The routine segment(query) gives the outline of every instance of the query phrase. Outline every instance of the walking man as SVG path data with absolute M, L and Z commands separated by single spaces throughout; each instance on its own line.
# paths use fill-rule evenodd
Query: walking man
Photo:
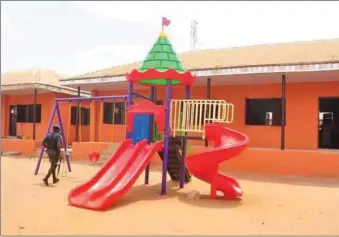
M 44 139 L 43 142 L 43 146 L 46 148 L 49 160 L 51 165 L 49 170 L 47 174 L 43 180 L 46 186 L 49 186 L 48 180 L 51 175 L 52 175 L 53 180 L 53 184 L 57 184 L 59 180 L 56 176 L 56 171 L 61 152 L 62 142 L 62 138 L 60 133 L 60 129 L 59 125 L 54 125 L 53 128 L 53 132 L 48 134 Z

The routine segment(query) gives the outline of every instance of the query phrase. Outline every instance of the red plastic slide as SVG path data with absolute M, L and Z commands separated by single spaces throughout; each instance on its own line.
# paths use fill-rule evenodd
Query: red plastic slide
M 146 139 L 133 146 L 132 140 L 128 139 L 121 143 L 121 144 L 117 150 L 108 161 L 91 180 L 75 188 L 69 193 L 68 200 L 70 205 L 95 210 L 105 210 L 111 208 L 114 202 L 125 194 L 132 186 L 151 160 L 154 153 L 162 149 L 163 145 L 162 141 L 156 142 L 149 146 Z
M 218 173 L 218 167 L 221 162 L 228 160 L 242 152 L 248 146 L 248 137 L 245 135 L 234 130 L 224 127 L 221 124 L 213 123 L 205 125 L 206 138 L 209 140 L 214 142 L 214 149 L 201 153 L 187 156 L 186 161 L 186 165 L 189 171 L 195 176 L 201 180 L 211 184 L 211 188 L 210 197 L 215 200 L 217 191 L 223 192 L 225 199 L 232 200 L 241 197 L 243 192 L 239 184 L 234 178 Z

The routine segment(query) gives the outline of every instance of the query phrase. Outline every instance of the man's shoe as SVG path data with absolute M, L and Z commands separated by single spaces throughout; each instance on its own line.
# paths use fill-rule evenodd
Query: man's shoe
M 44 178 L 43 181 L 46 186 L 49 186 L 48 180 Z
M 54 181 L 53 179 L 53 184 L 55 184 L 59 182 L 59 179 L 55 179 Z

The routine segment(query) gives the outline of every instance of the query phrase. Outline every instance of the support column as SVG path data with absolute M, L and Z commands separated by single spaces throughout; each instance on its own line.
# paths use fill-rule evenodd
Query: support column
M 33 140 L 36 140 L 36 112 L 37 96 L 37 88 L 34 89 L 33 105 L 33 132 L 32 136 Z
M 186 169 L 185 164 L 185 160 L 187 152 L 187 132 L 185 132 L 182 147 L 183 145 L 182 152 L 182 158 L 180 166 L 180 188 L 182 188 L 184 187 L 185 179 L 185 171 Z M 186 99 L 190 99 L 190 86 L 186 86 L 185 100 Z
M 127 100 L 127 104 L 126 113 L 128 112 L 129 106 L 133 104 L 132 98 L 133 96 L 133 83 L 134 82 L 130 81 L 128 83 L 128 89 Z M 130 138 L 130 133 L 127 132 L 127 129 L 126 131 L 126 139 Z
M 53 102 L 53 107 L 51 116 L 48 123 L 47 130 L 46 129 L 45 137 L 47 136 L 50 131 L 56 112 L 58 108 L 58 106 L 57 102 Z M 45 150 L 45 148 L 46 147 L 42 146 L 40 152 L 38 160 L 35 171 L 35 173 L 33 174 L 37 175 L 41 164 L 43 154 Z M 66 144 L 67 140 L 65 143 Z M 63 139 L 65 139 L 64 137 Z
M 207 99 L 211 99 L 211 78 L 207 78 L 206 94 Z M 208 141 L 206 137 L 205 140 L 205 147 L 208 147 Z
M 96 127 L 97 121 L 96 117 L 98 113 L 97 108 L 97 101 L 93 100 L 91 101 L 90 102 L 90 142 L 96 142 L 97 126 Z M 92 89 L 91 96 L 98 96 L 99 94 L 97 90 L 93 90 Z
M 8 101 L 8 95 L 1 95 L 1 136 L 4 137 L 8 136 L 9 126 L 9 119 L 10 113 Z
M 154 115 L 151 115 L 151 119 L 150 124 L 151 124 L 150 129 L 150 141 L 151 143 L 154 142 L 153 134 L 154 130 L 154 125 L 155 127 L 154 120 Z M 155 87 L 151 87 L 150 92 L 150 97 L 151 101 L 155 104 L 156 103 L 156 99 L 155 95 L 156 91 Z
M 153 143 L 154 141 L 154 136 L 153 138 L 154 132 L 154 125 L 155 127 L 154 119 L 154 115 L 150 115 L 150 124 L 149 137 L 150 135 L 149 143 Z M 149 179 L 150 163 L 149 163 L 146 168 L 145 173 L 145 178 L 144 182 L 145 184 L 149 184 Z M 150 98 L 153 103 L 155 103 L 156 102 L 155 93 L 156 90 L 155 87 L 151 87 L 150 90 Z
M 281 95 L 281 150 L 284 150 L 285 148 L 285 135 L 286 117 L 286 75 L 284 74 L 282 75 L 281 90 L 282 88 Z
M 76 122 L 76 142 L 80 141 L 79 140 L 79 123 L 80 125 L 79 116 L 81 111 L 80 110 L 80 101 L 77 101 L 77 107 Z M 77 96 L 80 97 L 80 87 L 78 87 L 77 90 Z
M 68 142 L 65 137 L 64 128 L 62 119 L 60 109 L 58 102 L 55 103 L 55 104 L 57 116 L 59 123 L 60 127 L 60 131 L 62 138 L 64 142 L 63 143 L 66 158 L 67 168 L 68 166 L 68 171 L 71 172 L 70 158 L 67 151 L 67 146 Z
M 167 87 L 165 105 L 165 122 L 164 141 L 164 147 L 163 162 L 162 181 L 161 195 L 165 195 L 167 190 L 167 178 L 168 158 L 169 149 L 170 129 L 169 125 L 170 121 L 170 106 L 172 94 L 172 85 L 171 80 L 167 80 Z

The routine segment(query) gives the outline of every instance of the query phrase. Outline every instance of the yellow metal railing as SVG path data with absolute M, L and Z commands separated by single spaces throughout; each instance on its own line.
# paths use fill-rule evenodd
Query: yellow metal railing
M 173 132 L 174 138 L 178 132 L 191 132 L 202 133 L 202 137 L 205 138 L 205 131 L 204 127 L 205 123 L 210 122 L 232 123 L 234 115 L 234 105 L 226 102 L 225 100 L 171 100 L 170 128 Z

